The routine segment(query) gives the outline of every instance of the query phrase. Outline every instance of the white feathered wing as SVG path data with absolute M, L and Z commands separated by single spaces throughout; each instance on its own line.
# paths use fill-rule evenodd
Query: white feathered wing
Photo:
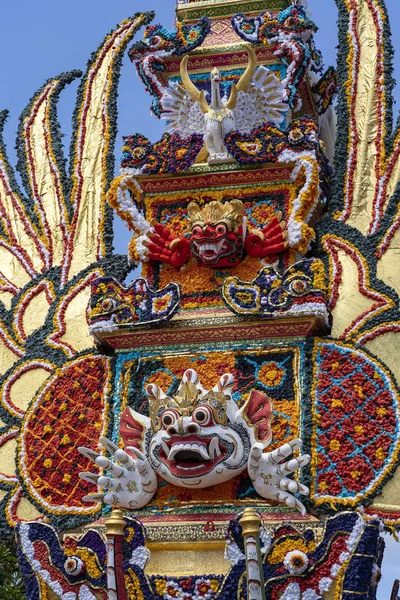
M 283 87 L 281 83 L 274 73 L 267 68 L 260 66 L 256 71 L 247 92 L 239 92 L 236 105 L 234 112 L 236 123 L 236 128 L 242 133 L 249 133 L 255 128 L 261 126 L 267 122 L 273 123 L 278 126 L 282 123 L 283 115 L 289 109 L 288 104 L 282 100 Z
M 267 122 L 279 125 L 282 121 L 284 113 L 288 110 L 288 104 L 282 100 L 283 86 L 275 74 L 261 65 L 256 71 L 247 92 L 242 91 L 238 93 L 236 106 L 234 112 L 236 127 L 241 133 L 248 133 Z M 167 121 L 166 132 L 177 133 L 184 138 L 194 133 L 205 134 L 205 121 L 199 103 L 193 101 L 184 87 L 176 82 L 171 82 L 166 90 L 161 102 L 163 110 L 161 118 Z
M 185 139 L 194 133 L 205 134 L 205 121 L 199 103 L 193 101 L 183 86 L 176 82 L 170 82 L 169 86 L 163 96 L 161 104 L 164 111 L 161 116 L 161 119 L 167 120 L 166 132 L 177 133 Z

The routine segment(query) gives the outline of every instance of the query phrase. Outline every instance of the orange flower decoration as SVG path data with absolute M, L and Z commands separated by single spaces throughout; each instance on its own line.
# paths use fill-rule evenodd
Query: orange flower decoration
M 154 372 L 145 379 L 143 383 L 143 389 L 145 390 L 147 385 L 152 384 L 156 384 L 166 393 L 174 381 L 174 377 L 166 370 L 160 370 Z
M 259 380 L 266 386 L 271 388 L 279 385 L 283 380 L 285 374 L 285 370 L 279 367 L 279 365 L 275 362 L 269 362 L 263 364 L 259 370 L 258 375 Z

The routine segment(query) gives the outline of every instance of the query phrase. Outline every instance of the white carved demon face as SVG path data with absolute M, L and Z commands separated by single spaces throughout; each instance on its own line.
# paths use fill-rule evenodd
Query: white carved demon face
M 194 370 L 186 370 L 176 397 L 166 396 L 159 387 L 153 384 L 149 385 L 146 390 L 149 399 L 151 434 L 140 428 L 137 413 L 124 414 L 121 423 L 121 434 L 126 446 L 139 442 L 155 471 L 164 479 L 174 485 L 191 488 L 204 488 L 228 481 L 245 470 L 251 447 L 255 442 L 260 442 L 267 446 L 271 437 L 271 429 L 270 425 L 272 406 L 269 400 L 264 394 L 254 391 L 240 411 L 231 397 L 234 380 L 232 375 L 224 374 L 216 386 L 209 391 L 203 389 Z

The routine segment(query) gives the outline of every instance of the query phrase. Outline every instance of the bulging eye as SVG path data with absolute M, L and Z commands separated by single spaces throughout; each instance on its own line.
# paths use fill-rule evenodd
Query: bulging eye
M 222 235 L 226 234 L 227 230 L 226 226 L 223 224 L 218 224 L 215 230 L 218 235 Z
M 78 557 L 72 556 L 67 559 L 64 564 L 65 571 L 70 575 L 75 576 L 77 576 L 81 574 L 85 571 L 86 567 L 85 563 Z
M 308 286 L 306 281 L 305 281 L 301 279 L 296 279 L 290 283 L 289 288 L 290 292 L 296 295 L 297 294 L 302 294 L 307 291 Z
M 209 407 L 203 406 L 196 408 L 192 414 L 192 420 L 198 424 L 202 426 L 206 426 L 210 424 L 212 421 L 212 413 Z
M 192 230 L 192 235 L 193 235 L 197 237 L 203 237 L 203 231 L 201 227 L 199 226 L 194 226 Z
M 296 24 L 296 20 L 298 20 L 294 17 L 288 17 L 284 23 L 284 26 L 289 27 L 289 28 L 292 27 Z
M 153 36 L 153 37 L 150 42 L 150 46 L 153 48 L 157 48 L 162 45 L 162 39 L 158 36 Z
M 110 298 L 105 298 L 101 303 L 101 310 L 104 311 L 108 311 L 112 310 L 117 307 L 116 306 L 117 304 L 115 300 Z
M 173 425 L 177 421 L 178 417 L 177 413 L 176 412 L 171 410 L 166 410 L 163 414 L 161 418 L 162 427 L 167 428 Z

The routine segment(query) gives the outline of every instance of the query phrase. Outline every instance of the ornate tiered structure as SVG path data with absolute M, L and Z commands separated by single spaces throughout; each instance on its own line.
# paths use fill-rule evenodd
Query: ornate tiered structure
M 150 24 L 152 14 L 137 14 L 108 36 L 91 60 L 78 93 L 70 175 L 66 175 L 54 110 L 61 88 L 80 73 L 67 74 L 46 83 L 20 117 L 19 166 L 30 200 L 23 198 L 2 149 L 0 251 L 6 259 L 0 282 L 2 365 L 0 492 L 7 527 L 15 529 L 29 598 L 203 600 L 239 598 L 258 599 L 374 598 L 382 560 L 382 530 L 400 525 L 397 467 L 400 447 L 399 373 L 395 354 L 398 331 L 398 281 L 392 267 L 398 233 L 398 133 L 391 138 L 391 55 L 383 0 L 338 0 L 340 44 L 338 72 L 325 69 L 312 37 L 316 29 L 304 3 L 287 0 L 197 0 L 178 3 L 175 29 Z M 115 97 L 120 56 L 140 26 L 146 26 L 143 41 L 133 44 L 128 53 L 151 97 L 153 113 L 166 121 L 166 133 L 154 144 L 139 132 L 124 138 L 120 175 L 113 179 L 112 149 L 115 132 Z M 127 257 L 115 256 L 110 245 L 112 208 L 133 232 Z M 335 114 L 331 105 L 339 83 L 339 138 L 335 146 Z M 140 277 L 126 284 L 123 280 L 135 264 L 141 267 Z

